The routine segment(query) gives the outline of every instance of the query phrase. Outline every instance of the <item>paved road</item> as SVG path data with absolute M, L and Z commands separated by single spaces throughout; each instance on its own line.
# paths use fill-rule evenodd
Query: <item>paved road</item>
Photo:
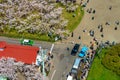
M 62 43 L 58 42 L 60 43 L 54 43 L 55 45 L 54 44 L 53 52 L 52 52 L 54 56 L 53 63 L 55 67 L 53 68 L 49 75 L 49 79 L 51 80 L 52 77 L 52 80 L 65 80 L 67 74 L 71 69 L 73 63 L 76 56 L 71 56 L 70 54 L 72 49 L 74 45 L 75 44 L 67 43 Z M 39 46 L 37 47 L 42 46 L 42 48 L 44 48 L 50 50 L 52 43 L 48 42 L 39 41 L 35 41 L 34 47 L 35 46 Z M 9 43 L 16 44 L 20 44 L 19 41 L 19 39 L 10 38 L 4 37 L 0 37 L 0 41 L 5 41 Z M 70 50 L 68 52 L 67 48 L 68 46 Z
M 72 56 L 70 55 L 71 51 L 72 47 L 73 49 L 73 44 L 58 44 L 56 45 L 55 46 L 55 47 L 53 51 L 55 53 L 54 56 L 55 54 L 54 63 L 55 61 L 55 66 L 54 70 L 56 70 L 56 72 L 53 78 L 53 80 L 67 80 L 65 79 L 66 77 L 66 76 L 70 71 L 74 60 L 76 56 Z M 67 48 L 69 45 L 70 50 L 68 51 L 67 52 Z

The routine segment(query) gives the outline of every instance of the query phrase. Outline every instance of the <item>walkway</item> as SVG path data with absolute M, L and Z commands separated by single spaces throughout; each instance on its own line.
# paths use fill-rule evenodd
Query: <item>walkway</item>
M 120 34 L 120 24 L 118 25 L 115 23 L 118 21 L 120 22 L 120 7 L 119 3 L 120 5 L 120 0 L 89 0 L 89 2 L 85 8 L 84 7 L 85 13 L 85 14 L 79 26 L 75 29 L 73 33 L 74 33 L 74 36 L 72 37 L 70 37 L 66 40 L 63 42 L 68 42 L 72 41 L 70 42 L 75 41 L 73 42 L 78 43 L 82 42 L 84 44 L 89 45 L 90 42 L 93 38 L 89 36 L 89 32 L 90 30 L 94 30 L 95 34 L 95 37 L 100 41 L 105 41 L 107 40 L 119 42 L 120 40 L 120 36 L 117 34 Z M 92 8 L 92 12 L 94 10 L 96 11 L 95 14 L 91 13 L 88 13 L 87 10 L 89 9 Z M 98 26 L 98 25 L 102 25 L 103 27 L 103 32 L 101 32 L 99 31 Z M 118 30 L 114 30 L 115 26 L 119 27 L 116 29 Z M 104 36 L 102 39 L 101 34 L 103 33 L 104 35 Z M 110 11 L 109 7 L 111 7 L 112 5 L 112 9 Z M 81 40 L 77 38 L 80 36 L 81 36 Z M 107 22 L 111 25 L 106 25 L 106 23 Z M 94 20 L 93 20 L 90 18 L 94 17 Z M 83 32 L 83 30 L 86 30 L 86 32 Z

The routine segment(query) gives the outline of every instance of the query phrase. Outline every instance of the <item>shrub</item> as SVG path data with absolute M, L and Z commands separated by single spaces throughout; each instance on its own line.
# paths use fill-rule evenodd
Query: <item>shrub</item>
M 120 75 L 120 44 L 116 44 L 118 45 L 112 46 L 110 49 L 109 47 L 106 53 L 106 54 L 102 60 L 102 64 L 107 68 L 110 70 L 111 70 L 117 74 Z

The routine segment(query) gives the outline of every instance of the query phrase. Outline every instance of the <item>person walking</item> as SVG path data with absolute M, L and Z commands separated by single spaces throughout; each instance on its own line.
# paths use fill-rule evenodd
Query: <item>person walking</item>
M 112 8 L 112 6 L 110 6 L 109 9 L 110 11 Z
M 94 16 L 93 15 L 92 20 L 94 20 Z
M 72 36 L 74 35 L 72 31 L 71 37 L 74 37 Z
M 93 14 L 95 14 L 95 12 L 97 11 L 93 10 Z
M 104 36 L 102 33 L 101 35 L 102 39 Z
M 117 30 L 117 26 L 113 29 L 116 30 Z
M 79 36 L 78 39 L 81 39 L 81 36 Z
M 101 26 L 100 32 L 103 32 L 103 27 Z

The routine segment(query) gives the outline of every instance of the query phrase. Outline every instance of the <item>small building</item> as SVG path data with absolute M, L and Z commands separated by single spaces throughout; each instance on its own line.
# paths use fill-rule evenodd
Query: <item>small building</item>
M 36 63 L 36 59 L 38 51 L 39 51 L 39 48 L 37 47 L 30 46 L 26 46 L 14 44 L 9 44 L 4 41 L 0 41 L 0 58 L 3 57 L 8 57 L 15 58 L 16 61 L 20 61 L 25 63 L 28 64 Z

